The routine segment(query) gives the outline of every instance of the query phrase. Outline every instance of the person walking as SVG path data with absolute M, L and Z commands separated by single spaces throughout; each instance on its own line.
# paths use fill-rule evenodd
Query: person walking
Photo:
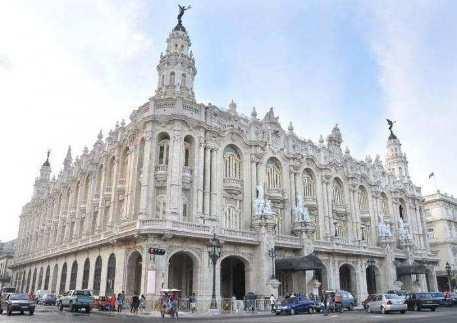
M 139 303 L 139 299 L 138 295 L 135 294 L 132 298 L 132 301 L 131 312 L 135 314 L 138 314 Z
M 139 308 L 141 312 L 144 312 L 145 310 L 146 304 L 146 300 L 144 295 L 142 293 L 140 297 L 140 301 Z
M 270 297 L 271 312 L 275 312 L 275 308 L 276 300 L 275 296 L 272 293 Z

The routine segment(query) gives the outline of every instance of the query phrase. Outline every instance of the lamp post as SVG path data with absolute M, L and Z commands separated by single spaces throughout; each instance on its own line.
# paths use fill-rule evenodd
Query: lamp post
M 210 239 L 209 244 L 210 249 L 208 252 L 208 254 L 212 262 L 213 268 L 213 276 L 212 297 L 210 307 L 210 309 L 217 309 L 217 304 L 215 288 L 216 288 L 216 264 L 218 259 L 220 258 L 222 250 L 222 246 L 220 240 L 216 238 L 216 233 L 213 233 L 213 237 Z
M 448 261 L 447 263 L 446 261 L 445 269 L 447 273 L 448 278 L 449 292 L 451 291 L 451 266 Z
M 277 250 L 273 247 L 268 250 L 268 255 L 272 260 L 272 279 L 275 279 L 275 259 L 277 255 L 276 251 Z

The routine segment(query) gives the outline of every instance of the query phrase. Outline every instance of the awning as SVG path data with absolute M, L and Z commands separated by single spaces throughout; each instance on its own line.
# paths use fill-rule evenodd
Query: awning
M 276 265 L 276 271 L 300 271 L 313 270 L 324 269 L 325 267 L 321 260 L 314 254 L 309 254 L 311 255 L 296 257 L 289 257 L 277 259 L 275 263 Z
M 402 276 L 416 274 L 426 274 L 427 269 L 426 269 L 425 265 L 418 263 L 414 263 L 412 264 L 401 264 L 396 267 L 398 276 Z

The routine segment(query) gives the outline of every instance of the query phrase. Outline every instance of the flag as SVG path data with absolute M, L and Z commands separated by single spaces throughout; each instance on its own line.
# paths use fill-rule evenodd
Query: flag
M 428 177 L 430 179 L 435 175 L 434 172 L 431 172 Z

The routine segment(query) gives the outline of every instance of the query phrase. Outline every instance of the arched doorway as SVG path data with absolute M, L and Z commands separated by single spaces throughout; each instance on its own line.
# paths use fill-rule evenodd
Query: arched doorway
M 129 257 L 127 265 L 127 284 L 126 289 L 127 295 L 140 295 L 141 291 L 141 287 L 142 265 L 142 256 L 138 251 L 134 251 Z
M 44 288 L 42 289 L 47 290 L 48 290 L 49 286 L 50 272 L 50 266 L 48 265 L 46 269 L 45 277 L 44 282 Z
M 27 276 L 27 280 L 25 292 L 28 293 L 29 293 L 30 289 L 31 272 L 31 269 L 29 269 Z
M 41 267 L 39 272 L 37 286 L 37 290 L 41 290 L 42 288 L 43 272 L 43 267 Z
M 194 279 L 194 264 L 192 258 L 186 253 L 182 252 L 178 252 L 171 257 L 169 261 L 168 276 L 168 287 L 182 290 L 182 296 L 190 296 L 194 291 L 193 287 Z
M 367 290 L 368 294 L 376 294 L 381 289 L 379 269 L 374 265 L 368 265 L 366 269 L 366 276 Z
M 52 279 L 51 284 L 51 291 L 52 293 L 56 293 L 57 289 L 56 290 L 57 286 L 58 269 L 58 265 L 56 263 L 53 269 Z
M 340 268 L 339 270 L 340 288 L 342 290 L 348 291 L 354 296 L 356 296 L 357 292 L 356 287 L 356 274 L 355 270 L 351 265 L 347 264 L 343 264 Z
M 33 272 L 33 276 L 32 280 L 31 291 L 33 292 L 35 291 L 35 287 L 37 275 L 37 269 L 35 268 Z
M 235 256 L 230 256 L 222 260 L 221 265 L 221 296 L 224 298 L 229 298 L 236 297 L 236 299 L 243 299 L 246 293 L 245 263 L 239 258 Z
M 89 258 L 86 258 L 85 263 L 84 261 L 83 274 L 82 285 L 82 289 L 88 289 L 89 276 L 90 268 L 90 262 Z
M 98 256 L 96 259 L 95 263 L 94 272 L 93 291 L 94 295 L 99 296 L 100 292 L 101 281 L 102 261 L 101 256 Z
M 65 292 L 66 283 L 67 269 L 67 265 L 65 262 L 62 267 L 60 283 L 59 290 L 59 294 L 63 294 L 61 293 Z
M 76 289 L 76 282 L 77 278 L 78 264 L 76 260 L 72 263 L 72 264 L 70 276 L 70 282 L 69 289 L 72 290 Z
M 110 296 L 113 295 L 114 291 L 115 276 L 116 266 L 116 259 L 114 254 L 111 254 L 108 260 L 107 271 L 106 285 L 105 294 L 106 296 Z

